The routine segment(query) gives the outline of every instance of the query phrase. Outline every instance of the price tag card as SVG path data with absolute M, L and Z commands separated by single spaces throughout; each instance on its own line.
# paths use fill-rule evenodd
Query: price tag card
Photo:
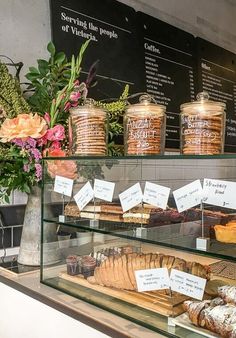
M 114 192 L 115 184 L 115 183 L 107 181 L 96 179 L 94 181 L 94 197 L 110 202 L 112 202 Z
M 199 300 L 203 299 L 204 292 L 206 284 L 206 279 L 204 279 L 188 273 L 174 269 L 171 270 L 170 279 L 170 287 L 172 291 L 175 291 Z
M 74 197 L 76 203 L 80 211 L 92 200 L 94 196 L 94 192 L 92 187 L 90 183 L 91 182 L 87 182 L 78 192 Z
M 200 180 L 195 180 L 195 181 L 182 187 L 182 188 L 178 189 L 173 192 L 174 197 L 178 211 L 178 212 L 182 212 L 188 209 L 200 204 L 202 199 L 202 188 Z
M 236 200 L 235 195 L 236 187 L 236 183 L 234 182 L 220 180 L 208 179 L 204 179 L 203 188 L 203 202 L 214 205 L 229 208 L 236 209 Z
M 121 204 L 123 212 L 125 212 L 130 209 L 136 206 L 142 202 L 142 196 L 143 198 L 141 187 L 139 183 L 136 183 L 136 184 L 132 186 L 120 194 L 119 193 L 119 197 Z
M 169 188 L 159 185 L 150 182 L 146 182 L 143 197 L 143 202 L 147 203 L 160 208 L 165 209 L 166 209 L 169 196 L 170 192 L 170 188 Z
M 74 181 L 71 179 L 60 176 L 56 176 L 55 178 L 54 187 L 54 191 L 61 194 L 71 197 L 72 194 L 73 184 Z
M 158 268 L 154 269 L 138 270 L 134 271 L 138 289 L 138 292 L 150 291 L 157 290 L 165 289 L 169 288 L 170 282 L 169 276 L 167 268 Z

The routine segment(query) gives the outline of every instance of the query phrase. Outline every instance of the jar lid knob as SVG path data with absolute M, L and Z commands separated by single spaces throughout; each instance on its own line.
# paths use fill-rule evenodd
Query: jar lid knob
M 153 102 L 155 102 L 154 98 L 152 97 L 154 96 L 152 96 L 147 93 L 148 94 L 144 94 L 140 96 L 139 101 L 141 103 L 147 104 Z
M 197 94 L 197 101 L 202 101 L 200 102 L 204 101 L 208 101 L 209 100 L 209 96 L 208 92 L 204 91 Z

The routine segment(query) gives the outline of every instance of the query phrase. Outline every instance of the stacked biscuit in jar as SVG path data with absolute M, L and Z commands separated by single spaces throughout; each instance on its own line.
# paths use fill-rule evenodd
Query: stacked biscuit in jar
M 149 95 L 142 95 L 140 98 L 140 103 L 131 105 L 127 107 L 124 119 L 124 146 L 126 155 L 150 155 L 163 154 L 165 145 L 165 124 L 166 126 L 165 108 L 164 106 L 152 103 L 153 98 Z
M 188 103 L 181 105 L 181 153 L 186 155 L 190 154 L 197 155 L 211 155 L 223 153 L 224 149 L 225 114 L 225 103 L 210 101 L 209 96 L 206 92 L 198 94 L 197 101 Z
M 94 101 L 91 99 L 87 99 L 84 106 L 80 106 L 70 110 L 69 136 L 70 150 L 71 154 L 75 155 L 88 156 L 105 156 L 107 153 L 107 119 L 106 112 L 103 110 L 94 106 Z
M 193 102 L 186 103 L 181 105 L 180 127 L 181 147 L 180 149 L 182 154 L 191 155 L 211 155 L 223 153 L 224 149 L 225 115 L 225 104 L 221 102 L 210 101 L 207 93 L 203 92 L 198 95 L 198 100 Z M 124 151 L 125 155 L 156 155 L 164 153 L 165 145 L 165 137 L 166 123 L 165 106 L 154 103 L 153 97 L 147 94 L 140 97 L 140 103 L 129 105 L 126 110 L 124 117 Z M 105 111 L 95 106 L 93 99 L 87 99 L 84 106 L 80 106 L 71 110 L 70 115 L 69 133 L 70 153 L 73 155 L 90 156 L 107 156 L 107 115 Z

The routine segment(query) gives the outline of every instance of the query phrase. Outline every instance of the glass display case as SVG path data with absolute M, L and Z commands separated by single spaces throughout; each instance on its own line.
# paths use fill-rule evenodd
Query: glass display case
M 41 282 L 111 312 L 170 337 L 201 337 L 205 336 L 234 337 L 236 306 L 236 218 L 234 196 L 236 184 L 236 155 L 195 156 L 179 155 L 167 155 L 152 157 L 121 157 L 117 158 L 93 157 L 47 158 L 43 160 L 42 229 L 41 262 Z M 56 230 L 54 238 L 46 236 L 48 228 Z

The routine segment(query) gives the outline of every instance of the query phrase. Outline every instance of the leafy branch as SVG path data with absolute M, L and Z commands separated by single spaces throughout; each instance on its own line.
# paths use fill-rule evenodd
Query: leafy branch
M 62 95 L 71 88 L 75 80 L 78 79 L 81 69 L 81 64 L 84 53 L 88 45 L 90 40 L 87 40 L 81 47 L 79 54 L 75 59 L 74 55 L 69 62 L 64 52 L 60 52 L 56 53 L 55 45 L 51 42 L 46 46 L 50 56 L 48 60 L 41 59 L 37 60 L 37 67 L 30 67 L 26 77 L 29 81 L 26 92 L 33 92 L 33 94 L 27 99 L 33 111 L 37 112 L 42 115 L 46 112 L 50 112 L 52 101 L 54 100 L 55 107 L 52 109 L 58 109 L 62 101 Z M 68 94 L 67 97 L 64 97 L 63 102 L 68 98 Z

